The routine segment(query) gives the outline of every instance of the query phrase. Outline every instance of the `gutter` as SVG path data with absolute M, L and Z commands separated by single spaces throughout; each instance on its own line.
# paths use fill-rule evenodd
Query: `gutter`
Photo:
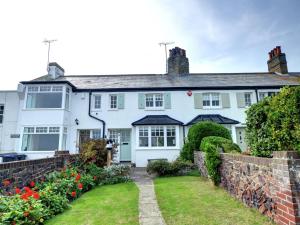
M 255 88 L 256 98 L 257 104 L 259 101 L 258 94 L 258 90 L 259 89 Z
M 105 137 L 105 128 L 106 124 L 105 121 L 100 119 L 96 117 L 91 114 L 91 99 L 92 91 L 89 91 L 89 104 L 88 115 L 92 118 L 96 120 L 101 122 L 102 124 L 102 129 L 103 127 L 102 134 L 103 134 L 102 136 L 104 140 Z

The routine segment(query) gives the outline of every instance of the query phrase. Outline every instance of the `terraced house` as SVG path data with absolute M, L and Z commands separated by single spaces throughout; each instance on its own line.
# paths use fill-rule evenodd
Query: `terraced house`
M 0 148 L 3 152 L 14 151 L 25 153 L 30 158 L 40 158 L 54 155 L 54 150 L 68 150 L 72 153 L 79 152 L 81 144 L 87 140 L 105 137 L 112 139 L 119 144 L 117 161 L 128 161 L 134 163 L 138 166 L 146 166 L 148 159 L 164 159 L 173 160 L 178 156 L 190 126 L 200 121 L 210 120 L 222 124 L 231 131 L 233 139 L 244 151 L 247 147 L 245 140 L 245 110 L 252 104 L 267 96 L 275 94 L 285 85 L 299 85 L 297 80 L 300 73 L 289 73 L 285 55 L 278 46 L 269 53 L 268 72 L 252 73 L 189 73 L 189 63 L 185 50 L 176 47 L 170 51 L 168 62 L 168 74 L 106 75 L 86 75 L 82 76 L 64 75 L 64 69 L 56 63 L 49 63 L 49 74 L 30 81 L 22 81 L 15 92 L 0 92 Z

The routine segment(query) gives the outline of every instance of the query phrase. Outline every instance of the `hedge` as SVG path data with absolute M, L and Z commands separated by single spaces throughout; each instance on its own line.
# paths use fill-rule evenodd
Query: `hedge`
M 202 150 L 199 147 L 203 138 L 209 136 L 217 136 L 225 138 L 231 140 L 231 135 L 229 130 L 223 126 L 219 124 L 213 122 L 207 121 L 203 122 L 200 122 L 196 124 L 193 125 L 189 130 L 186 143 L 185 143 L 181 152 L 181 158 L 188 160 L 193 161 L 193 152 L 196 150 Z
M 205 151 L 205 165 L 207 169 L 209 177 L 214 183 L 216 185 L 220 184 L 221 178 L 219 171 L 219 167 L 221 163 L 220 152 L 231 153 L 241 153 L 239 146 L 232 142 L 232 141 L 225 138 L 213 136 L 203 138 L 201 143 L 200 148 L 204 153 Z
M 251 154 L 255 156 L 267 157 L 271 157 L 273 151 L 288 151 L 295 150 L 300 153 L 300 87 L 285 87 L 275 96 L 266 98 L 258 103 L 253 105 L 247 110 L 246 129 L 246 136 L 248 144 L 250 147 Z

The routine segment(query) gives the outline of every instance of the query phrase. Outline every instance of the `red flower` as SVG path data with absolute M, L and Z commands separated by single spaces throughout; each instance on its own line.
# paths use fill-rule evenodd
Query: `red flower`
M 97 178 L 97 176 L 94 176 L 93 179 L 96 180 Z
M 24 217 L 28 217 L 29 216 L 29 212 L 26 211 L 23 213 Z
M 25 201 L 28 201 L 29 195 L 26 193 L 23 194 L 19 197 Z
M 33 181 L 30 182 L 30 187 L 34 187 L 35 186 L 35 182 Z
M 80 173 L 79 175 L 78 173 L 75 179 L 77 181 L 79 181 L 81 177 Z
M 40 195 L 36 192 L 35 191 L 32 195 L 34 199 L 38 200 L 40 197 Z
M 2 182 L 4 186 L 6 186 L 10 185 L 11 182 L 9 180 L 5 180 Z
M 79 182 L 78 187 L 81 191 L 83 189 L 83 185 L 84 184 L 80 183 Z
M 15 189 L 16 194 L 20 194 L 21 192 L 22 191 L 18 188 Z
M 31 193 L 31 189 L 30 188 L 26 186 L 27 187 L 24 187 L 25 192 L 29 193 L 30 191 Z
M 74 199 L 76 196 L 76 192 L 74 190 L 71 194 L 71 195 Z

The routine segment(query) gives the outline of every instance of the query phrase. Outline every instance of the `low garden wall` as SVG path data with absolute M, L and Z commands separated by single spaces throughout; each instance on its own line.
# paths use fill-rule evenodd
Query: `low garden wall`
M 257 208 L 260 212 L 274 220 L 277 224 L 288 225 L 300 225 L 300 157 L 297 152 L 287 151 L 279 151 L 273 153 L 273 158 L 264 158 L 235 154 L 222 153 L 221 158 L 222 162 L 220 167 L 221 181 L 220 185 L 226 189 L 230 194 L 240 200 L 245 204 L 251 207 Z M 204 161 L 205 159 L 205 153 L 197 151 L 199 152 L 195 152 L 195 162 L 203 176 L 208 177 Z
M 29 184 L 32 181 L 36 181 L 43 178 L 47 174 L 56 170 L 60 170 L 69 163 L 72 163 L 76 161 L 78 157 L 78 154 L 70 155 L 68 151 L 57 151 L 54 157 L 48 158 L 39 159 L 31 160 L 26 160 L 10 162 L 0 164 L 0 187 L 4 192 L 8 192 L 17 187 L 22 187 Z

